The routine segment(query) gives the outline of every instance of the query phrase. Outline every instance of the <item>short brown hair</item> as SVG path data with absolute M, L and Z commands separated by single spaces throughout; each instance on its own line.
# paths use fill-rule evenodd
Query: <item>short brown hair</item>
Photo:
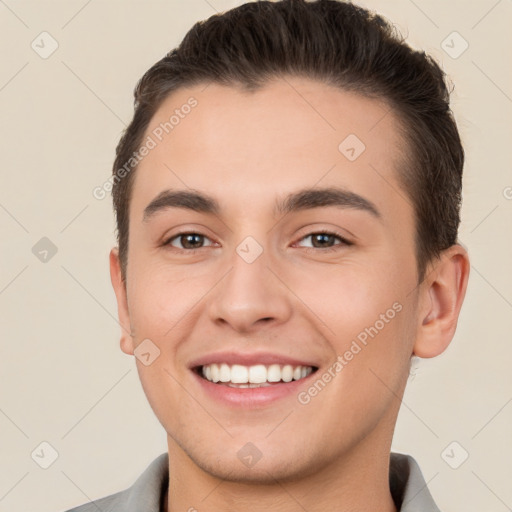
M 353 4 L 335 0 L 282 0 L 250 2 L 195 24 L 179 45 L 149 69 L 135 86 L 135 115 L 118 143 L 113 170 L 114 176 L 140 146 L 150 121 L 165 98 L 179 88 L 212 82 L 227 85 L 240 86 L 249 91 L 257 90 L 272 78 L 287 75 L 307 77 L 339 88 L 386 101 L 401 122 L 403 136 L 406 143 L 406 162 L 399 171 L 399 181 L 413 205 L 415 216 L 415 240 L 418 281 L 423 281 L 427 263 L 456 242 L 459 223 L 464 154 L 455 121 L 449 107 L 449 93 L 443 72 L 435 61 L 424 52 L 413 50 L 384 18 Z M 123 178 L 114 181 L 112 191 L 117 223 L 118 243 L 123 279 L 126 275 L 128 243 L 129 208 L 135 169 Z

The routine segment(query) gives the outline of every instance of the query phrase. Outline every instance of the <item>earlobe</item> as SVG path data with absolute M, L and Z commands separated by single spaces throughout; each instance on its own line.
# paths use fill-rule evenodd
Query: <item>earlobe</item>
M 126 285 L 122 278 L 121 266 L 119 256 L 118 249 L 117 247 L 110 250 L 110 270 L 111 282 L 116 296 L 119 322 L 121 327 L 121 333 L 120 344 L 121 350 L 127 354 L 132 355 L 134 350 L 130 322 L 129 312 L 127 300 Z
M 423 303 L 418 320 L 419 324 L 413 354 L 422 358 L 430 358 L 441 354 L 448 346 L 454 336 L 459 315 L 466 292 L 470 266 L 467 252 L 462 246 L 455 244 L 441 254 L 440 259 L 435 261 L 434 267 L 430 270 L 422 286 Z

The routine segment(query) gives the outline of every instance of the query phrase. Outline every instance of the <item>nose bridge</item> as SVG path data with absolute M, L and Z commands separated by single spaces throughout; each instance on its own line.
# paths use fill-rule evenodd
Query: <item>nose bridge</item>
M 271 322 L 280 323 L 285 321 L 291 316 L 291 303 L 286 289 L 274 275 L 275 269 L 271 270 L 267 267 L 272 267 L 273 256 L 253 237 L 246 237 L 234 250 L 229 262 L 230 270 L 216 288 L 216 292 L 212 299 L 210 310 L 211 320 L 218 323 L 222 322 L 230 324 L 232 328 L 238 331 L 249 331 L 256 325 Z

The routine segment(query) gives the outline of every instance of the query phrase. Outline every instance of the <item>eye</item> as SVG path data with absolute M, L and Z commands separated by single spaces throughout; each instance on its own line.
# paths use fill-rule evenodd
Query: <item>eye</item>
M 213 242 L 209 238 L 204 235 L 198 233 L 192 232 L 187 232 L 185 233 L 180 233 L 172 237 L 165 242 L 164 245 L 174 247 L 181 250 L 192 251 L 207 246 L 213 245 Z
M 323 231 L 309 234 L 299 240 L 299 242 L 310 239 L 310 244 L 305 246 L 308 250 L 310 248 L 317 249 L 327 249 L 336 250 L 337 246 L 349 246 L 354 244 L 344 238 L 340 235 L 333 232 Z M 337 239 L 340 243 L 335 243 Z

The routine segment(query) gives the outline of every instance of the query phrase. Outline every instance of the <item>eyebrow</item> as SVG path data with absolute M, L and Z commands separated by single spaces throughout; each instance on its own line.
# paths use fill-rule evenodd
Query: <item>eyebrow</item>
M 310 209 L 333 206 L 337 207 L 354 209 L 366 212 L 379 219 L 381 215 L 375 204 L 360 195 L 345 189 L 336 187 L 304 189 L 290 194 L 283 199 L 277 199 L 274 210 L 274 215 L 285 215 L 289 213 Z M 219 215 L 221 211 L 219 202 L 211 196 L 192 190 L 164 190 L 153 199 L 144 209 L 143 222 L 147 222 L 157 213 L 170 208 L 181 208 L 208 214 Z

